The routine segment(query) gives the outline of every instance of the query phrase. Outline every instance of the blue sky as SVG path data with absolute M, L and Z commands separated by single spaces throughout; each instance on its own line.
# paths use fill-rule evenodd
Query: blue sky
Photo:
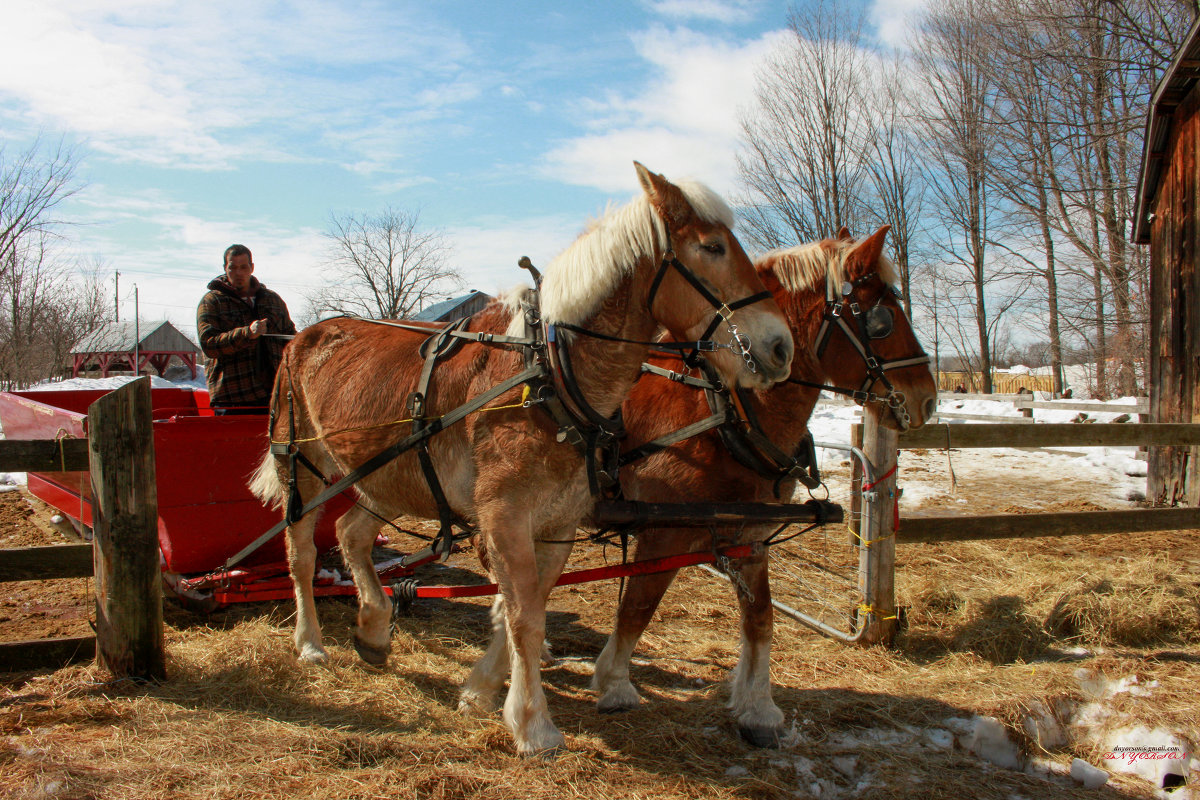
M 610 202 L 624 202 L 637 191 L 633 159 L 669 177 L 695 177 L 728 195 L 735 190 L 739 111 L 752 97 L 754 72 L 783 36 L 789 4 L 772 0 L 631 0 L 627 2 L 420 2 L 93 0 L 14 0 L 0 29 L 0 141 L 12 155 L 38 136 L 77 144 L 84 188 L 70 203 L 69 253 L 100 260 L 121 274 L 121 317 L 132 317 L 135 282 L 143 320 L 167 318 L 191 332 L 195 307 L 228 244 L 242 241 L 254 250 L 257 276 L 300 312 L 304 290 L 319 279 L 329 215 L 419 207 L 423 226 L 443 230 L 468 286 L 492 293 L 522 281 L 515 261 L 523 254 L 544 265 Z M 899 44 L 904 17 L 920 0 L 867 0 L 879 40 Z

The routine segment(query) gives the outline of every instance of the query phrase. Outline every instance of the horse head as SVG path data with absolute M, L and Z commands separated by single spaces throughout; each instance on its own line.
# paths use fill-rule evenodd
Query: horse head
M 794 360 L 791 380 L 825 382 L 862 403 L 878 405 L 884 426 L 901 429 L 923 426 L 936 409 L 937 388 L 928 366 L 929 362 L 893 287 L 898 281 L 894 265 L 882 252 L 890 226 L 884 226 L 863 240 L 854 240 L 844 227 L 838 237 L 769 253 L 756 264 L 763 281 L 787 316 L 797 341 L 809 344 Z
M 684 182 L 677 185 L 635 162 L 640 184 L 661 225 L 657 226 L 656 270 L 642 275 L 647 306 L 654 319 L 680 340 L 714 340 L 719 349 L 705 355 L 729 385 L 764 388 L 789 376 L 793 352 L 792 336 L 780 309 L 765 287 L 733 231 L 733 213 L 717 195 L 699 184 Z

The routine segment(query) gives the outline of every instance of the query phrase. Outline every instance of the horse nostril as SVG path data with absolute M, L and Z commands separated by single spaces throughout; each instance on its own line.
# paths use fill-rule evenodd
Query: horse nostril
M 936 407 L 937 401 L 935 396 L 927 398 L 922 407 L 923 415 L 924 419 L 928 421 L 932 418 L 936 411 Z
M 781 338 L 777 340 L 771 352 L 775 364 L 780 366 L 786 363 L 790 355 L 790 350 L 789 343 L 785 340 Z

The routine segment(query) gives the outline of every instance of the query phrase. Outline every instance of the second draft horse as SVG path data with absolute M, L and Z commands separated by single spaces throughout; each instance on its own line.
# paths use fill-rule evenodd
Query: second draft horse
M 768 253 L 756 263 L 761 276 L 787 317 L 797 346 L 790 378 L 770 389 L 740 393 L 748 415 L 778 452 L 792 454 L 800 444 L 823 383 L 868 402 L 887 427 L 920 427 L 935 409 L 937 389 L 926 356 L 891 288 L 897 280 L 893 264 L 882 254 L 887 227 L 858 242 L 844 232 L 837 238 Z M 716 432 L 692 438 L 633 465 L 623 476 L 626 495 L 643 501 L 684 502 L 691 500 L 762 502 L 789 497 L 798 485 L 777 460 L 761 452 L 737 460 Z M 744 739 L 761 746 L 777 743 L 785 717 L 771 698 L 769 667 L 773 622 L 767 552 L 733 562 L 741 619 L 741 645 L 738 663 L 731 677 L 729 705 Z M 600 711 L 620 711 L 638 706 L 640 697 L 630 678 L 630 657 L 676 573 L 666 572 L 630 578 L 617 612 L 614 630 L 596 662 L 593 680 Z M 710 414 L 702 392 L 648 376 L 639 383 L 624 406 L 631 448 Z M 761 542 L 773 528 L 749 526 L 710 532 L 693 528 L 646 528 L 637 535 L 636 560 L 714 548 L 714 536 L 726 543 Z M 746 441 L 745 449 L 754 451 L 754 441 Z

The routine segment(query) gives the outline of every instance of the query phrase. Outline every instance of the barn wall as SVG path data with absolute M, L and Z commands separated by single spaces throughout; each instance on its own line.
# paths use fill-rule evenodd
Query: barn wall
M 1196 238 L 1200 231 L 1200 91 L 1193 89 L 1175 112 L 1162 175 L 1153 209 L 1155 217 L 1151 225 L 1151 339 L 1152 343 L 1150 405 L 1152 421 L 1200 423 L 1200 266 Z M 1157 503 L 1200 505 L 1200 448 L 1152 448 L 1149 461 L 1148 484 L 1149 498 Z

